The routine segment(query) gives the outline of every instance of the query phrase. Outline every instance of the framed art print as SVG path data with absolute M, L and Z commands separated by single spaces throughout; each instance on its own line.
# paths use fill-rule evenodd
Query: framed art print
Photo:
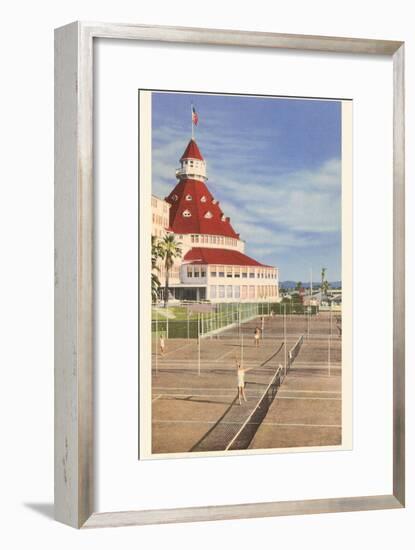
M 144 190 L 151 190 L 152 313 L 151 318 L 151 360 L 140 361 L 140 458 L 161 458 L 254 452 L 344 449 L 352 447 L 352 250 L 352 157 L 352 102 L 348 100 L 276 97 L 139 90 L 140 152 L 140 201 L 149 201 Z
M 199 29 L 84 23 L 72 23 L 55 31 L 55 507 L 57 520 L 79 528 L 397 508 L 405 505 L 404 358 L 404 46 L 402 42 Z

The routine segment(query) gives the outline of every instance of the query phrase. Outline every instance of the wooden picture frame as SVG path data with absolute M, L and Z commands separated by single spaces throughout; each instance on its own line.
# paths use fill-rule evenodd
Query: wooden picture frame
M 206 29 L 75 22 L 55 30 L 55 438 L 55 516 L 57 520 L 77 528 L 84 528 L 261 517 L 399 508 L 405 507 L 405 286 L 404 263 L 405 231 L 404 100 L 404 42 L 394 41 L 233 31 Z M 93 147 L 93 44 L 95 38 L 105 38 L 190 43 L 209 45 L 270 48 L 341 53 L 383 55 L 393 59 L 394 118 L 393 123 L 393 278 L 393 494 L 326 499 L 123 512 L 94 513 L 93 503 L 94 487 L 93 456 L 93 352 L 94 322 L 93 251 L 94 247 L 93 222 L 94 216 Z

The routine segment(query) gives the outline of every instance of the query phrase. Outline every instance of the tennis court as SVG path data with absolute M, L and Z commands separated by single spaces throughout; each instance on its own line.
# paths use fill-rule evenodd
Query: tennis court
M 155 341 L 153 349 L 152 410 L 152 441 L 153 453 L 175 453 L 307 446 L 312 445 L 335 445 L 341 443 L 341 340 L 336 321 L 329 313 L 321 313 L 317 316 L 300 315 L 258 317 L 199 339 L 174 338 L 166 341 L 164 355 Z M 243 368 L 247 369 L 245 390 L 247 401 L 240 406 L 236 395 L 236 359 L 242 361 Z M 254 340 L 255 327 L 264 328 L 258 347 Z

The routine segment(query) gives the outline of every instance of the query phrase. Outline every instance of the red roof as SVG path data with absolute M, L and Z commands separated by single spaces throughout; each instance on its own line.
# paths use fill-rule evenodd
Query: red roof
M 215 200 L 204 182 L 198 180 L 188 179 L 182 179 L 175 187 L 165 200 L 171 205 L 169 213 L 170 227 L 177 234 L 197 234 L 220 235 L 238 239 L 240 235 L 235 232 L 232 226 L 229 218 L 225 217 L 220 207 L 219 202 Z M 183 213 L 187 213 L 184 217 Z
M 241 266 L 252 266 L 269 267 L 237 251 L 226 249 L 208 248 L 197 247 L 191 249 L 184 257 L 184 261 L 194 264 L 200 263 L 208 265 L 211 264 L 232 265 Z
M 189 142 L 180 160 L 189 159 L 189 158 L 193 159 L 204 160 L 198 147 L 194 139 L 192 138 Z

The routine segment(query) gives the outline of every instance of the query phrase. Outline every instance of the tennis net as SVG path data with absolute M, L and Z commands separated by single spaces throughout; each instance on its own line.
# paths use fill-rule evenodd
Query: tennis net
M 270 382 L 253 410 L 237 432 L 226 446 L 225 450 L 236 450 L 247 449 L 255 434 L 266 415 L 274 399 L 283 380 L 283 373 L 282 366 L 279 366 Z
M 287 367 L 290 368 L 292 364 L 295 360 L 299 353 L 304 340 L 304 335 L 301 335 L 298 339 L 293 347 L 289 350 L 288 355 L 288 360 Z

